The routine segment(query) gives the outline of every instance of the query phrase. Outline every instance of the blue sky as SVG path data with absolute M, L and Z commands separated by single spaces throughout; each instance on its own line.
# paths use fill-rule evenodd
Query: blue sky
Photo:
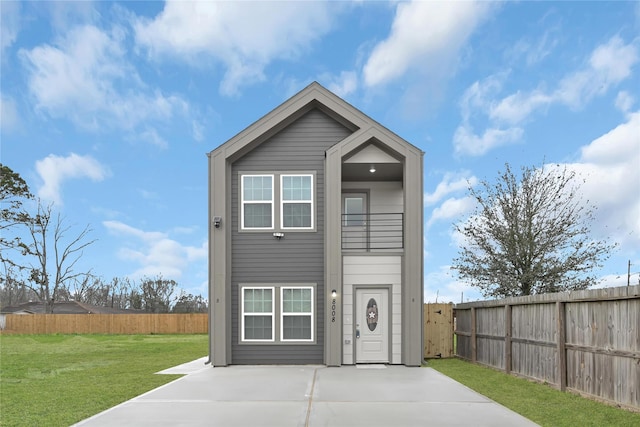
M 628 260 L 637 285 L 640 266 L 640 4 L 636 2 L 276 2 L 1 2 L 1 102 L 1 161 L 22 175 L 36 195 L 54 206 L 78 232 L 88 223 L 97 242 L 87 249 L 80 265 L 105 278 L 162 275 L 176 280 L 188 292 L 206 295 L 207 269 L 207 154 L 313 81 L 317 81 L 425 152 L 425 300 L 442 302 L 479 299 L 481 293 L 456 280 L 449 268 L 460 240 L 451 226 L 474 210 L 465 188 L 484 180 L 493 181 L 507 161 L 514 167 L 565 164 L 583 176 L 582 195 L 598 206 L 593 237 L 607 237 L 619 245 L 602 271 L 603 286 L 626 285 Z

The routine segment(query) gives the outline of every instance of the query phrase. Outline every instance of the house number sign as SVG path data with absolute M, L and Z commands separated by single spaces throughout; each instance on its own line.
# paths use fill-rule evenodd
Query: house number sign
M 334 323 L 335 323 L 336 319 L 336 302 L 337 304 L 336 298 L 333 298 L 331 304 L 331 322 Z

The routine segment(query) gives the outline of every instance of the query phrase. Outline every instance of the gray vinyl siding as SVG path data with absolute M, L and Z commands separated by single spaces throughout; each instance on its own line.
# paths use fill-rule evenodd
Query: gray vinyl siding
M 349 135 L 351 131 L 318 110 L 312 110 L 295 122 L 236 161 L 232 167 L 231 205 L 232 213 L 231 317 L 232 329 L 232 364 L 322 364 L 324 356 L 324 317 L 325 313 L 324 262 L 324 167 L 325 151 Z M 273 231 L 257 232 L 239 232 L 239 172 L 315 172 L 315 232 L 286 231 L 283 240 L 277 240 L 272 236 Z M 295 284 L 316 283 L 315 306 L 315 343 L 287 344 L 239 344 L 239 284 L 249 285 L 253 283 Z

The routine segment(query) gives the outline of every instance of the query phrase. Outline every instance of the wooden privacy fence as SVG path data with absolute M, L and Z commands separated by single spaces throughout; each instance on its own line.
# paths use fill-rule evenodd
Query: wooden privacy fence
M 188 313 L 186 314 L 12 314 L 0 315 L 0 325 L 3 333 L 34 334 L 51 334 L 55 333 L 66 334 L 195 334 L 208 332 L 208 313 Z
M 453 357 L 454 353 L 454 315 L 453 304 L 424 304 L 424 341 L 424 347 L 423 358 L 446 358 Z
M 632 286 L 513 298 L 494 301 L 482 301 L 456 305 L 457 356 L 515 374 L 550 383 L 562 390 L 568 389 L 633 408 L 640 409 L 640 286 Z

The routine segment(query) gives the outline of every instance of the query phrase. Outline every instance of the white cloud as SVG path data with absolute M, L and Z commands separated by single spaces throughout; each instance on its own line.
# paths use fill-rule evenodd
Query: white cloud
M 459 198 L 450 198 L 446 200 L 439 206 L 433 209 L 429 219 L 426 225 L 427 230 L 436 221 L 454 218 L 459 218 L 472 211 L 476 205 L 475 199 L 469 196 L 465 197 Z
M 202 142 L 204 139 L 204 130 L 205 130 L 204 126 L 200 121 L 196 120 L 192 120 L 191 125 L 192 137 L 193 135 L 194 140 L 198 142 Z
M 0 6 L 0 21 L 3 25 L 0 25 L 0 51 L 4 57 L 4 50 L 12 45 L 16 41 L 20 28 L 20 14 L 21 2 L 3 1 Z
M 560 83 L 553 95 L 555 100 L 576 109 L 582 108 L 584 104 L 596 96 L 606 93 L 611 87 L 616 85 L 631 75 L 632 68 L 638 61 L 638 53 L 635 44 L 625 44 L 620 37 L 615 36 L 606 43 L 599 46 L 592 53 L 587 66 L 583 69 L 567 75 Z
M 54 44 L 41 45 L 30 50 L 22 49 L 19 54 L 27 71 L 29 90 L 39 110 L 55 118 L 67 118 L 80 128 L 96 131 L 106 127 L 135 132 L 137 127 L 149 121 L 163 122 L 179 114 L 186 114 L 190 106 L 178 96 L 165 95 L 158 91 L 149 90 L 141 81 L 135 69 L 126 59 L 124 44 L 125 31 L 115 26 L 109 33 L 90 25 L 76 26 Z M 161 146 L 167 145 L 158 139 L 143 135 L 144 139 Z
M 69 179 L 82 178 L 88 178 L 95 182 L 103 180 L 110 172 L 96 160 L 90 156 L 82 156 L 72 153 L 68 157 L 57 156 L 52 154 L 42 160 L 36 161 L 35 168 L 43 183 L 37 192 L 39 197 L 43 199 L 48 200 L 60 205 L 62 204 L 61 189 L 63 182 Z
M 140 139 L 158 147 L 159 148 L 164 149 L 168 148 L 168 142 L 158 134 L 157 130 L 152 128 L 147 128 L 138 135 Z
M 201 267 L 199 263 L 206 260 L 208 250 L 206 241 L 200 246 L 192 246 L 184 245 L 169 237 L 168 233 L 153 231 L 146 231 L 130 226 L 119 221 L 104 221 L 103 225 L 112 233 L 122 238 L 124 245 L 118 252 L 119 259 L 139 265 L 130 275 L 133 279 L 139 279 L 145 276 L 155 276 L 161 274 L 167 278 L 176 280 L 180 279 L 186 269 L 193 267 L 193 263 Z
M 96 21 L 100 15 L 95 9 L 93 1 L 81 1 L 67 2 L 64 1 L 60 2 L 48 2 L 41 4 L 48 9 L 50 23 L 55 30 L 59 32 L 65 32 L 75 25 L 83 23 Z
M 616 97 L 615 104 L 616 108 L 625 113 L 629 112 L 633 106 L 635 100 L 633 96 L 625 91 L 620 91 Z
M 220 91 L 227 95 L 234 95 L 241 86 L 264 80 L 264 70 L 272 61 L 281 59 L 285 60 L 299 56 L 317 39 L 330 29 L 333 5 L 328 2 L 190 2 L 167 1 L 161 13 L 152 20 L 141 18 L 134 22 L 136 41 L 138 45 L 147 48 L 150 56 L 156 58 L 164 56 L 181 58 L 195 65 L 203 66 L 209 61 L 220 62 L 225 68 L 225 74 L 220 85 Z
M 465 155 L 480 156 L 497 147 L 514 143 L 520 141 L 524 131 L 519 127 L 504 127 L 496 126 L 486 129 L 482 135 L 477 135 L 473 129 L 472 122 L 476 115 L 483 114 L 496 108 L 507 108 L 494 105 L 493 96 L 500 91 L 509 73 L 503 72 L 488 77 L 481 81 L 477 81 L 467 88 L 460 101 L 460 106 L 463 122 L 456 130 L 453 137 L 454 152 L 458 155 Z
M 504 72 L 487 77 L 481 81 L 477 81 L 467 88 L 461 99 L 460 104 L 461 112 L 464 122 L 468 122 L 477 112 L 484 112 L 491 107 L 492 97 L 501 90 L 505 79 L 508 77 L 508 73 Z
M 138 192 L 143 199 L 150 200 L 156 200 L 159 198 L 157 193 L 143 189 L 138 189 Z
M 529 66 L 542 62 L 558 44 L 558 39 L 554 37 L 555 33 L 559 32 L 559 28 L 550 28 L 545 31 L 543 35 L 536 40 L 527 40 L 523 39 L 516 42 L 512 49 L 507 51 L 507 56 L 520 57 L 524 57 L 526 64 Z
M 467 125 L 461 125 L 456 130 L 453 137 L 454 150 L 456 154 L 460 154 L 476 156 L 480 156 L 497 147 L 517 142 L 521 139 L 524 132 L 522 128 L 516 127 L 503 129 L 495 128 L 489 128 L 484 131 L 483 135 L 476 135 L 472 129 Z
M 442 199 L 442 198 L 451 193 L 461 191 L 466 191 L 470 186 L 472 187 L 477 184 L 478 180 L 475 176 L 468 176 L 469 172 L 457 173 L 449 173 L 451 172 L 445 174 L 433 193 L 426 193 L 424 197 L 424 204 L 429 205 L 436 203 Z
M 640 110 L 628 116 L 628 120 L 582 148 L 579 162 L 567 165 L 586 179 L 581 188 L 583 196 L 597 206 L 596 219 L 593 224 L 593 231 L 598 238 L 609 237 L 620 244 L 620 250 L 633 251 L 640 247 L 640 194 L 638 189 L 640 184 Z
M 628 277 L 625 273 L 624 275 L 606 275 L 600 278 L 601 281 L 596 285 L 589 289 L 594 289 L 612 287 L 618 287 L 627 286 Z M 639 283 L 638 275 L 637 273 L 631 276 L 629 281 L 631 286 L 638 285 Z
M 620 37 L 616 36 L 605 43 L 598 46 L 594 49 L 584 67 L 566 74 L 557 85 L 555 89 L 544 89 L 545 85 L 541 83 L 538 87 L 529 91 L 518 91 L 500 99 L 496 96 L 504 84 L 507 74 L 501 73 L 476 82 L 469 87 L 461 99 L 461 113 L 463 121 L 454 134 L 453 141 L 456 153 L 477 156 L 482 155 L 495 147 L 516 142 L 523 136 L 522 123 L 539 110 L 558 104 L 574 109 L 579 109 L 597 96 L 601 96 L 631 75 L 632 69 L 638 61 L 638 49 L 634 43 L 625 44 Z M 474 115 L 488 115 L 489 123 L 482 135 L 477 135 L 472 129 L 471 121 Z M 616 103 L 621 108 L 630 108 L 630 96 L 620 95 Z
M 640 168 L 637 167 L 640 163 L 635 161 L 640 160 L 640 112 L 635 112 L 629 116 L 628 121 L 618 126 L 606 134 L 596 139 L 589 144 L 581 148 L 581 160 L 585 162 L 597 164 L 626 164 L 635 165 L 634 169 L 640 173 Z
M 6 132 L 10 132 L 15 129 L 19 126 L 20 121 L 15 101 L 13 98 L 0 94 L 0 132 L 4 133 Z
M 555 90 L 547 91 L 540 89 L 535 89 L 529 92 L 517 92 L 506 97 L 491 107 L 490 118 L 499 121 L 515 124 L 520 123 L 537 110 L 555 103 L 562 104 L 572 108 L 579 109 L 596 96 L 602 95 L 610 89 L 631 75 L 632 68 L 638 61 L 637 47 L 632 43 L 626 44 L 617 36 L 610 39 L 607 43 L 597 46 L 591 54 L 588 62 L 583 68 L 570 73 L 561 79 Z
M 428 74 L 434 68 L 448 68 L 456 58 L 458 52 L 478 26 L 485 20 L 493 6 L 491 3 L 481 1 L 449 2 L 431 2 L 415 1 L 408 3 L 402 2 L 398 3 L 392 28 L 388 38 L 376 45 L 363 69 L 364 81 L 367 86 L 381 85 L 399 78 L 412 69 L 426 70 Z
M 424 302 L 427 303 L 456 303 L 472 301 L 483 299 L 478 290 L 467 284 L 457 280 L 455 271 L 451 270 L 451 266 L 447 265 L 443 265 L 436 270 L 425 275 L 425 283 Z
M 342 71 L 339 76 L 331 77 L 325 77 L 331 81 L 327 84 L 327 88 L 338 96 L 342 98 L 346 97 L 357 90 L 358 86 L 358 79 L 356 73 L 353 71 Z
M 517 92 L 514 94 L 510 95 L 503 99 L 498 103 L 490 106 L 489 117 L 492 119 L 511 124 L 517 124 L 522 122 L 533 112 L 540 108 L 548 105 L 553 101 L 552 97 L 538 90 L 527 93 Z

